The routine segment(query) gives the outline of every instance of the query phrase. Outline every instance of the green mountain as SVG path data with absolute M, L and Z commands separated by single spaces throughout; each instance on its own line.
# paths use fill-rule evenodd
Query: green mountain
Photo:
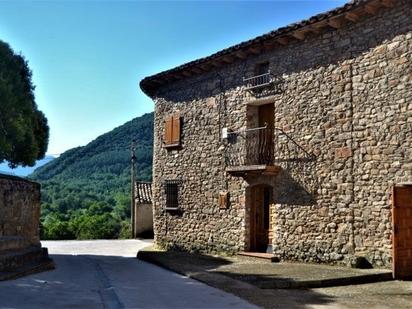
M 130 215 L 130 148 L 133 138 L 137 143 L 137 180 L 151 181 L 153 136 L 153 113 L 149 113 L 128 122 L 97 138 L 85 146 L 74 148 L 63 153 L 59 157 L 35 170 L 36 171 L 28 177 L 42 184 L 42 213 L 41 218 L 43 239 L 68 239 L 115 238 L 128 235 L 129 226 L 128 219 Z

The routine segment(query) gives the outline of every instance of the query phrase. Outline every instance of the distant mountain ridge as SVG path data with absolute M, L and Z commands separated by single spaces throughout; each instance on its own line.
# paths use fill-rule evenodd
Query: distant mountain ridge
M 55 156 L 47 155 L 42 159 L 37 161 L 35 165 L 32 167 L 25 167 L 19 166 L 13 169 L 9 167 L 7 163 L 1 163 L 0 166 L 0 173 L 10 174 L 13 175 L 24 177 L 34 172 L 34 170 L 48 163 L 54 159 L 55 159 Z
M 30 176 L 30 178 L 41 181 L 64 178 L 70 178 L 89 177 L 97 172 L 103 172 L 121 176 L 125 169 L 129 174 L 130 166 L 130 147 L 133 139 L 138 140 L 137 159 L 137 166 L 142 180 L 150 180 L 151 176 L 153 137 L 153 113 L 147 113 L 128 122 L 100 136 L 85 146 L 76 147 L 66 151 L 53 161 L 46 164 L 35 170 Z

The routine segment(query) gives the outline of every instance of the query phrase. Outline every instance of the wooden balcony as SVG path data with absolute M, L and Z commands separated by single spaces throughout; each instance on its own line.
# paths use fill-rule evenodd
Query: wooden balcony
M 281 168 L 280 166 L 270 165 L 244 165 L 240 166 L 231 166 L 227 167 L 226 172 L 234 176 L 242 177 L 249 176 L 256 176 L 260 175 L 275 176 L 280 172 Z

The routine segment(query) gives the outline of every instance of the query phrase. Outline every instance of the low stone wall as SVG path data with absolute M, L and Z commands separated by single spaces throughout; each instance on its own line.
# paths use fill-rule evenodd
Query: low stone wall
M 0 174 L 0 238 L 5 237 L 22 237 L 26 241 L 28 245 L 40 246 L 39 230 L 40 208 L 40 184 L 26 180 L 18 177 Z

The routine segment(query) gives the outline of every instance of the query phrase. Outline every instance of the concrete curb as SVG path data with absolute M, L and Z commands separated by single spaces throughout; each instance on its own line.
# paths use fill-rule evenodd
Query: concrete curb
M 256 285 L 232 278 L 222 273 L 210 271 L 205 271 L 200 267 L 193 266 L 193 271 L 190 271 L 179 268 L 164 262 L 159 259 L 150 251 L 139 251 L 137 255 L 138 259 L 151 263 L 166 269 L 197 280 L 207 284 L 224 290 L 231 289 L 228 284 L 233 287 L 245 289 L 249 289 L 253 288 L 258 289 L 302 289 L 321 288 L 351 285 L 363 284 L 393 280 L 391 272 L 387 272 L 346 277 L 318 280 L 285 281 L 275 279 L 268 281 L 260 282 Z
M 393 280 L 391 273 L 380 273 L 378 274 L 368 274 L 348 277 L 327 279 L 321 280 L 307 280 L 288 282 L 284 282 L 276 280 L 264 282 L 258 285 L 262 289 L 300 289 L 321 288 L 342 286 L 363 284 L 379 282 L 385 281 L 389 281 Z

